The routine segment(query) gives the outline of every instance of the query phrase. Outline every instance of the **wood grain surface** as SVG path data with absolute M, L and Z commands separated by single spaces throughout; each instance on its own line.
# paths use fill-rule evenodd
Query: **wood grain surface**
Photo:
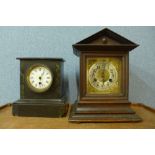
M 78 123 L 80 124 L 74 123 L 69 123 L 68 120 L 68 114 L 67 117 L 59 118 L 51 118 L 33 117 L 24 117 L 12 116 L 12 105 L 9 105 L 4 107 L 0 109 L 0 128 L 3 129 L 154 129 L 155 127 L 155 109 L 153 109 L 144 105 L 140 104 L 132 104 L 132 107 L 136 112 L 143 120 L 142 122 L 134 123 Z

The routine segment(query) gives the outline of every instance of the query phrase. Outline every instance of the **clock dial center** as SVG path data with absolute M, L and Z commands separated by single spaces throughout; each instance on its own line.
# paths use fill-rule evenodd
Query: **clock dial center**
M 95 75 L 95 77 L 99 82 L 103 82 L 103 83 L 109 79 L 109 72 L 107 70 L 99 69 L 98 69 Z

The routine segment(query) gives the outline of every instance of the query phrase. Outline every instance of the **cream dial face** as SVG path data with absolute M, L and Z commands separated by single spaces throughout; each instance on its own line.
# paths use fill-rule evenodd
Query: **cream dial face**
M 117 83 L 118 77 L 117 71 L 114 65 L 110 63 L 99 62 L 91 66 L 91 68 L 89 70 L 89 81 L 92 86 L 93 87 L 99 90 L 104 91 L 108 90 L 110 87 L 114 87 L 112 86 L 119 84 Z
M 38 92 L 39 93 L 44 92 L 48 90 L 52 84 L 53 80 L 53 75 L 49 68 L 43 65 L 37 65 L 35 66 L 34 66 L 30 69 L 29 69 L 27 77 L 27 81 L 29 86 L 34 92 Z

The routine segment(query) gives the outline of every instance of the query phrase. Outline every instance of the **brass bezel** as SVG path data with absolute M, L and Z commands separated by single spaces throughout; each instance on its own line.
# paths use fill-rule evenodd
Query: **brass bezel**
M 50 71 L 49 67 L 45 66 L 47 65 L 36 63 L 38 64 L 35 64 L 29 67 L 26 72 L 26 81 L 28 86 L 33 92 L 40 93 L 46 92 L 48 89 L 49 91 L 49 89 L 51 86 L 53 82 L 53 74 L 51 70 Z M 29 79 L 30 75 L 30 73 L 34 68 L 38 68 L 39 67 L 43 67 L 47 69 L 51 74 L 52 79 L 50 85 L 47 87 L 43 89 L 38 89 L 32 86 Z

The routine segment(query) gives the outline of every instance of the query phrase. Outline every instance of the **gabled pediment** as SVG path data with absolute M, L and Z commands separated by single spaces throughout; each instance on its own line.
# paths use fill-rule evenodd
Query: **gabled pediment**
M 119 50 L 124 51 L 130 51 L 138 46 L 137 44 L 116 33 L 107 28 L 104 29 L 80 41 L 73 45 L 74 51 L 75 53 L 85 51 L 91 51 L 95 50 L 100 51 L 104 50 L 111 51 L 109 50 L 115 51 Z
M 123 44 L 136 45 L 135 43 L 116 33 L 107 28 L 104 29 L 92 35 L 85 39 L 84 39 L 77 43 L 75 44 L 92 44 L 97 45 L 95 44 L 100 45 L 119 45 Z

